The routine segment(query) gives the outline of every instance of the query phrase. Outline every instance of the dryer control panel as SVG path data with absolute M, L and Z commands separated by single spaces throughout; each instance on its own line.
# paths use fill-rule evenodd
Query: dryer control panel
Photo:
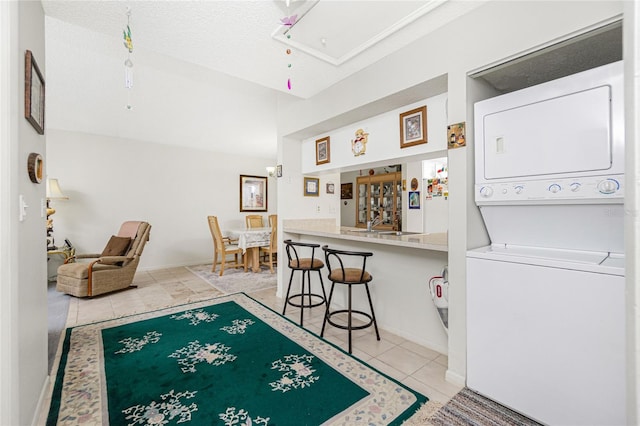
M 624 198 L 624 175 L 614 175 L 544 180 L 506 182 L 491 184 L 477 184 L 475 188 L 475 200 L 477 205 L 490 204 L 528 204 L 563 203 L 568 204 L 593 202 L 598 203 L 622 203 Z

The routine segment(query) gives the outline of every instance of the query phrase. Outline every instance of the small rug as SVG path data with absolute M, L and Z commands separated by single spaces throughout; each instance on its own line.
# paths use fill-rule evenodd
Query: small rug
M 217 289 L 226 294 L 231 294 L 240 292 L 249 293 L 269 288 L 275 288 L 277 285 L 277 269 L 274 268 L 275 273 L 271 273 L 268 267 L 262 265 L 260 272 L 255 273 L 251 271 L 246 272 L 242 269 L 226 268 L 222 277 L 219 274 L 219 265 L 215 272 L 211 272 L 212 264 L 203 264 L 205 265 L 188 266 L 187 269 L 191 272 L 210 284 Z
M 67 330 L 53 392 L 47 424 L 144 425 L 274 425 L 398 425 L 412 417 L 428 415 L 427 398 L 388 377 L 244 294 L 233 294 L 210 300 L 97 323 L 78 326 Z
M 430 424 L 441 426 L 468 426 L 472 425 L 503 426 L 541 426 L 540 424 L 514 411 L 476 393 L 468 388 L 464 388 L 449 401 L 429 419 Z

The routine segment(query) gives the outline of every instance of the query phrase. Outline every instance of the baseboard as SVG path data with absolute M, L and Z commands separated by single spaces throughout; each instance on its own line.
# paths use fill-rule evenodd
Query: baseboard
M 42 412 L 45 408 L 45 402 L 51 390 L 50 387 L 50 375 L 47 375 L 43 383 L 43 384 L 34 413 L 31 424 L 33 426 L 44 424 L 40 420 L 43 415 L 46 420 L 46 413 Z
M 456 373 L 449 369 L 448 368 L 445 374 L 445 379 L 446 381 L 462 387 L 466 386 L 466 378 L 460 374 Z

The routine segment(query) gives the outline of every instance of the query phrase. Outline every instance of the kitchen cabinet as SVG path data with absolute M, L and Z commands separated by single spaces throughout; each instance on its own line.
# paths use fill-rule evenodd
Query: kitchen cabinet
M 365 176 L 357 177 L 356 184 L 356 226 L 366 228 L 368 221 L 372 221 L 373 229 L 386 230 L 402 230 L 401 222 L 402 212 L 402 188 L 401 184 L 402 172 L 395 172 L 378 175 Z

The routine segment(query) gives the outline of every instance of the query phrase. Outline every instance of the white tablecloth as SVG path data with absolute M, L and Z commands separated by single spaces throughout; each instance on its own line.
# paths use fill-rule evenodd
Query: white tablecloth
M 233 229 L 228 232 L 231 239 L 238 239 L 238 245 L 245 253 L 248 247 L 249 248 L 253 247 L 270 246 L 271 227 L 261 227 L 263 228 L 239 229 Z

